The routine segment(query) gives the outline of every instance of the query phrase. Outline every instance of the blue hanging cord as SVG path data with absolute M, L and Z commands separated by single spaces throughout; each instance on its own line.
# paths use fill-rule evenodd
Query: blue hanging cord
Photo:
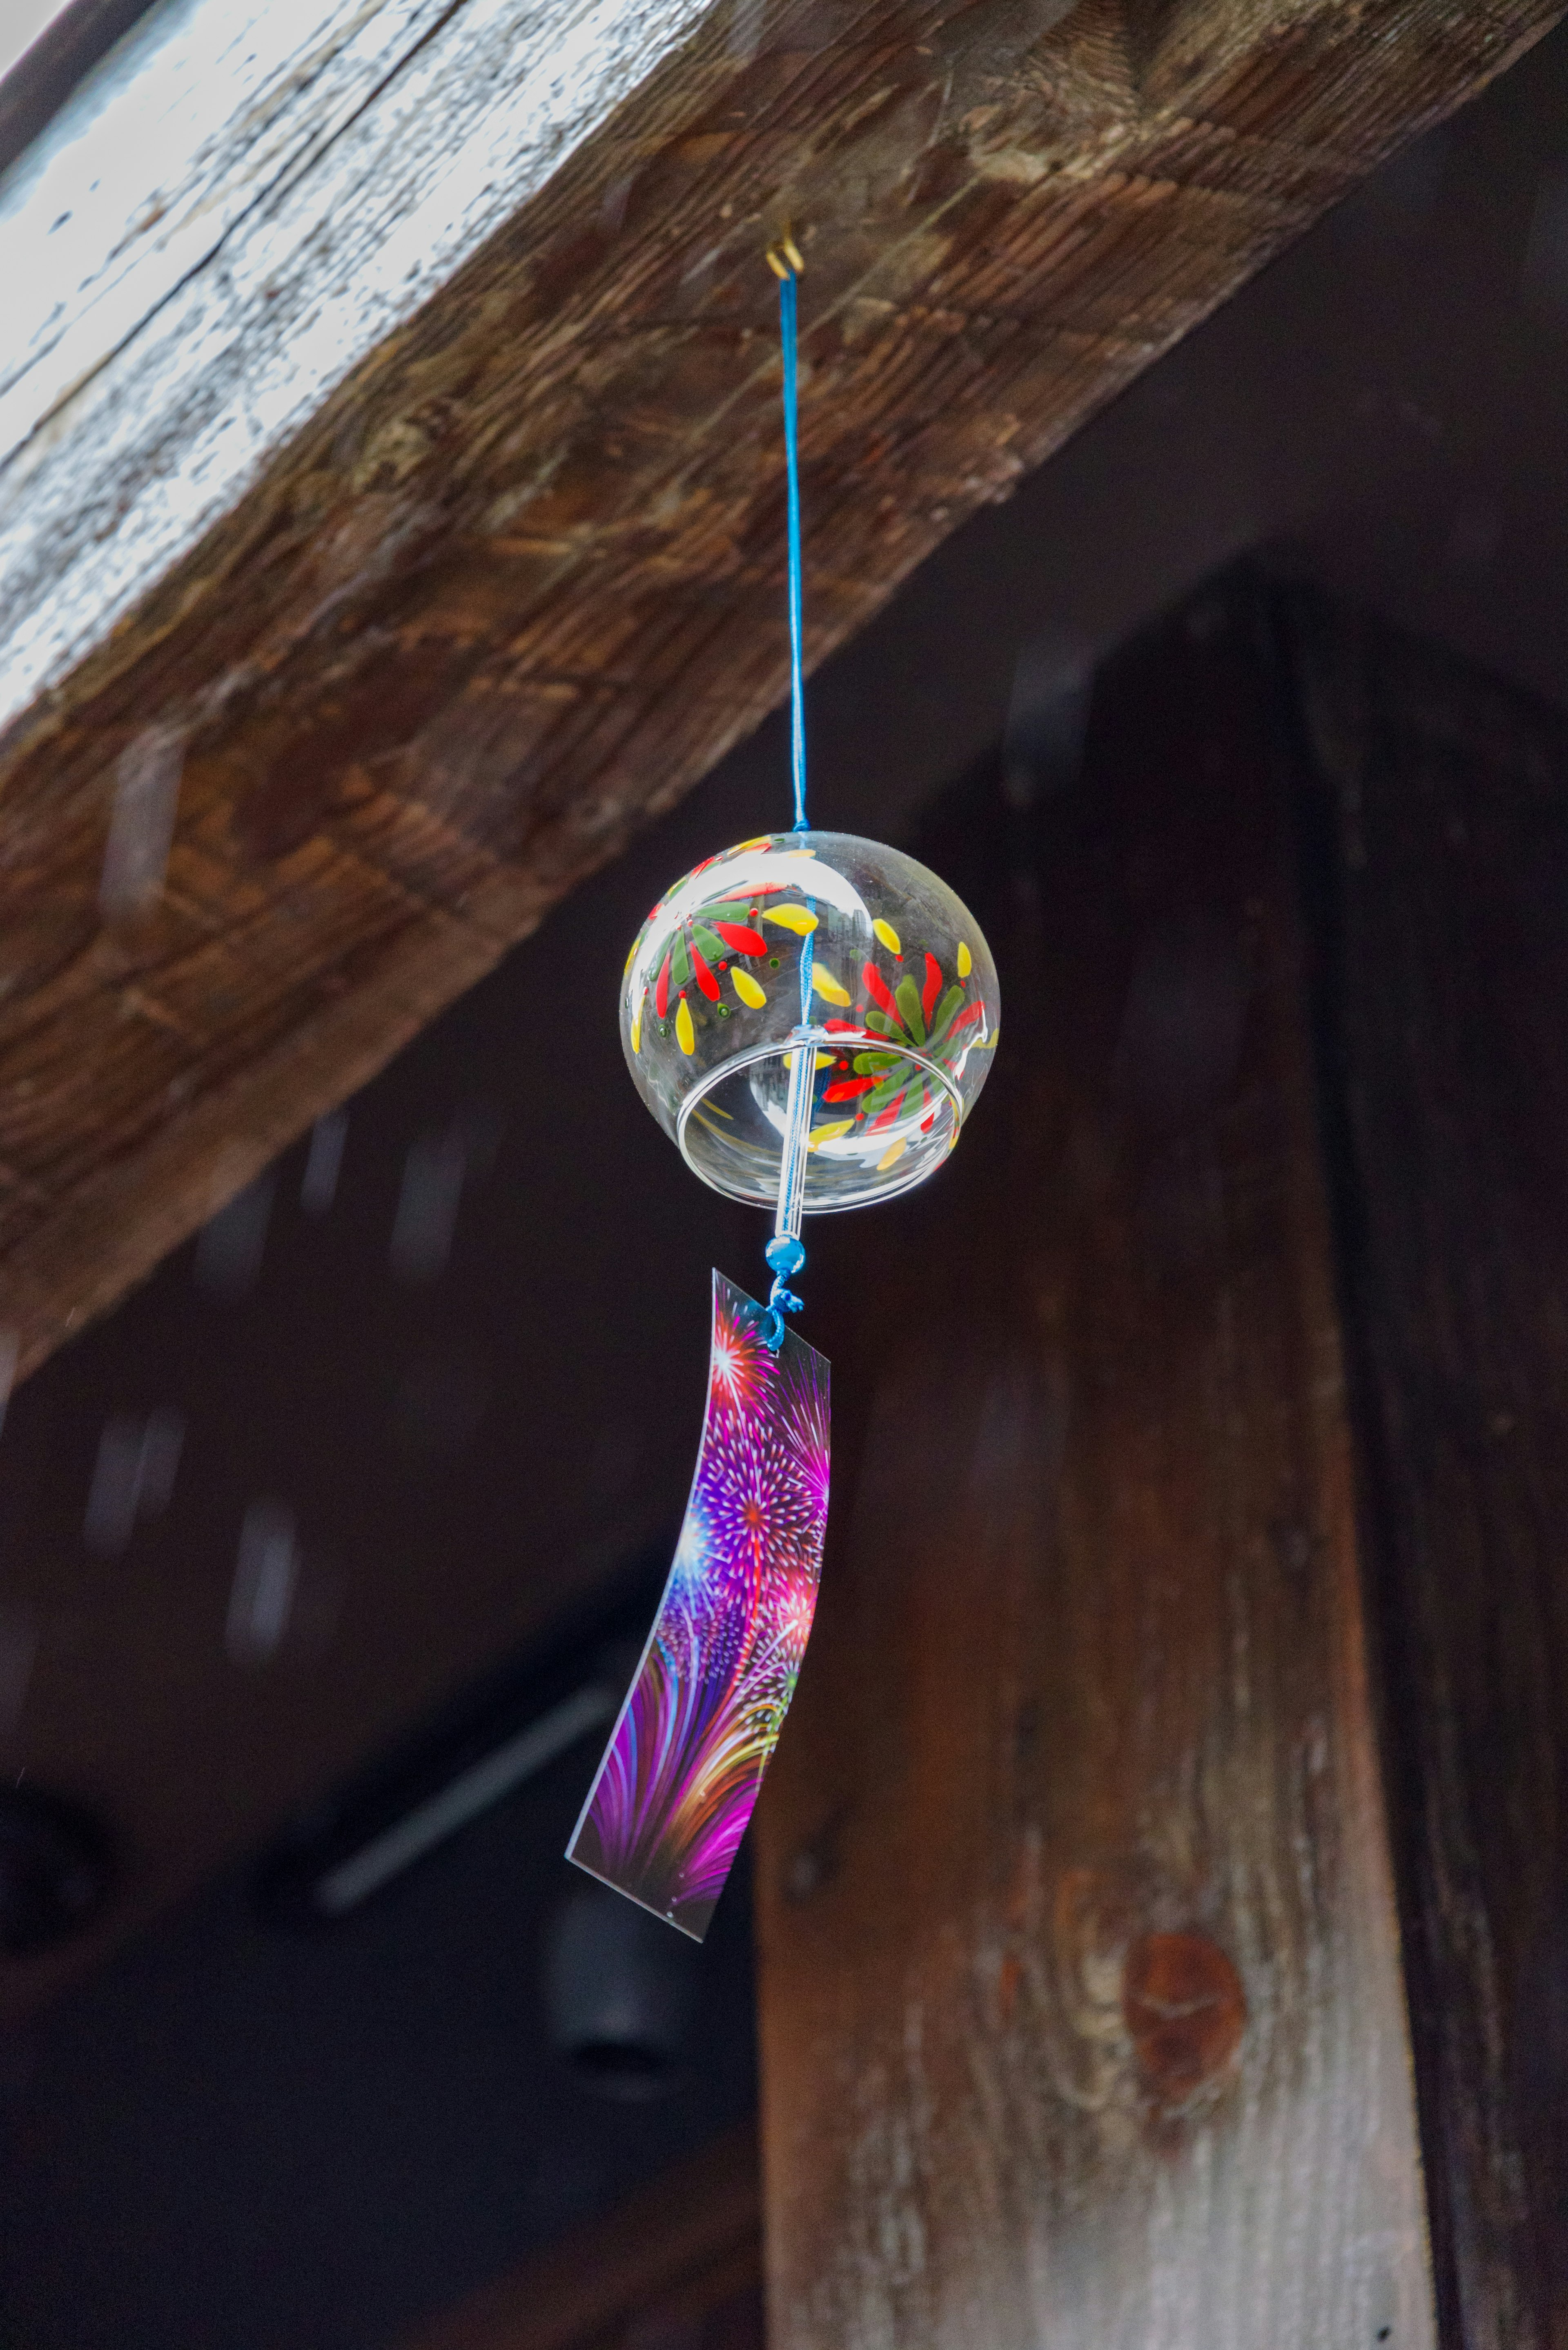
M 787 570 L 791 660 L 792 760 L 795 832 L 808 831 L 803 652 L 803 574 L 797 428 L 797 281 L 800 261 L 788 241 L 781 252 L 789 267 L 779 282 L 784 385 L 783 396 L 787 484 Z M 814 935 L 808 934 L 803 943 L 800 965 L 802 1025 L 809 1025 L 814 960 Z
M 784 388 L 783 395 L 787 488 L 787 569 L 791 655 L 792 754 L 795 831 L 807 830 L 803 658 L 803 589 L 797 426 L 797 291 L 798 258 L 788 240 L 778 251 L 784 264 L 779 286 Z M 769 255 L 776 271 L 781 260 Z
M 779 280 L 780 317 L 787 498 L 787 580 L 791 666 L 792 758 L 795 832 L 808 831 L 803 654 L 803 583 L 797 421 L 798 276 L 805 265 L 788 231 L 778 244 L 767 253 L 768 263 Z M 776 1234 L 764 1252 L 774 1276 L 763 1325 L 763 1341 L 775 1355 L 781 1349 L 785 1333 L 783 1314 L 802 1311 L 803 1300 L 785 1284 L 805 1263 L 806 1253 L 799 1238 Z M 809 933 L 803 942 L 800 964 L 801 1026 L 809 1026 L 814 962 L 814 939 Z

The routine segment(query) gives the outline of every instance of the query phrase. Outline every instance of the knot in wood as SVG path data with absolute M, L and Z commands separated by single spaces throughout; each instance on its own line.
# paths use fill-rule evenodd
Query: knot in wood
M 1122 2008 L 1142 2085 L 1162 2114 L 1174 2115 L 1220 2083 L 1233 2063 L 1244 2032 L 1247 2011 L 1241 1982 L 1231 1960 L 1208 1938 L 1186 1932 L 1154 1932 L 1143 1936 L 1129 1948 L 1123 1972 Z

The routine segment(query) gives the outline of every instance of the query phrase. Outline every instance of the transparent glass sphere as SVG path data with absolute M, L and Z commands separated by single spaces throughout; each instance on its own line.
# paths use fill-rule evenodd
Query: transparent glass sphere
M 628 1066 L 644 1100 L 699 1177 L 728 1197 L 771 1206 L 777 1197 L 793 1052 L 810 1047 L 815 1063 L 804 1203 L 807 1214 L 845 1210 L 896 1195 L 925 1180 L 946 1158 L 986 1079 L 999 1031 L 996 970 L 983 935 L 957 896 L 927 868 L 890 847 L 850 835 L 810 831 L 767 834 L 704 861 L 670 889 L 645 921 L 628 959 L 621 994 L 620 1032 Z

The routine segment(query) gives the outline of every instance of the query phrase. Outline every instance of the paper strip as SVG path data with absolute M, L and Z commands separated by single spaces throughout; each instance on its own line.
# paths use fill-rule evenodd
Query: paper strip
M 790 1330 L 776 1357 L 763 1341 L 763 1308 L 715 1271 L 709 1389 L 701 1443 L 685 1519 L 655 1624 L 569 1846 L 567 1857 L 697 1939 L 702 1939 L 751 1815 L 797 1678 L 815 1610 L 829 1489 L 829 1362 Z

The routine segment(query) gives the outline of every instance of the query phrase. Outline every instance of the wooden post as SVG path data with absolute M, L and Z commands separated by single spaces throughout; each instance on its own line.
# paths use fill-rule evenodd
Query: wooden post
M 1345 611 L 1297 601 L 1284 623 L 1331 848 L 1328 995 L 1344 1099 L 1343 1196 L 1376 1564 L 1379 1572 L 1412 1925 L 1412 1983 L 1445 2336 L 1468 2350 L 1563 2350 L 1568 2344 L 1568 1875 L 1563 1776 L 1568 1734 L 1568 756 L 1563 714 Z
M 1026 818 L 976 783 L 929 853 L 971 899 L 1003 965 L 1003 1044 L 995 1079 L 951 1168 L 919 1198 L 812 1235 L 812 1332 L 834 1354 L 839 1485 L 817 1632 L 758 1823 L 765 2195 L 774 2350 L 1428 2350 L 1434 2334 L 1398 1944 L 1367 1676 L 1339 1336 L 1314 1126 L 1289 823 L 1246 615 L 1216 607 L 1137 650 L 1100 685 L 1082 780 Z

